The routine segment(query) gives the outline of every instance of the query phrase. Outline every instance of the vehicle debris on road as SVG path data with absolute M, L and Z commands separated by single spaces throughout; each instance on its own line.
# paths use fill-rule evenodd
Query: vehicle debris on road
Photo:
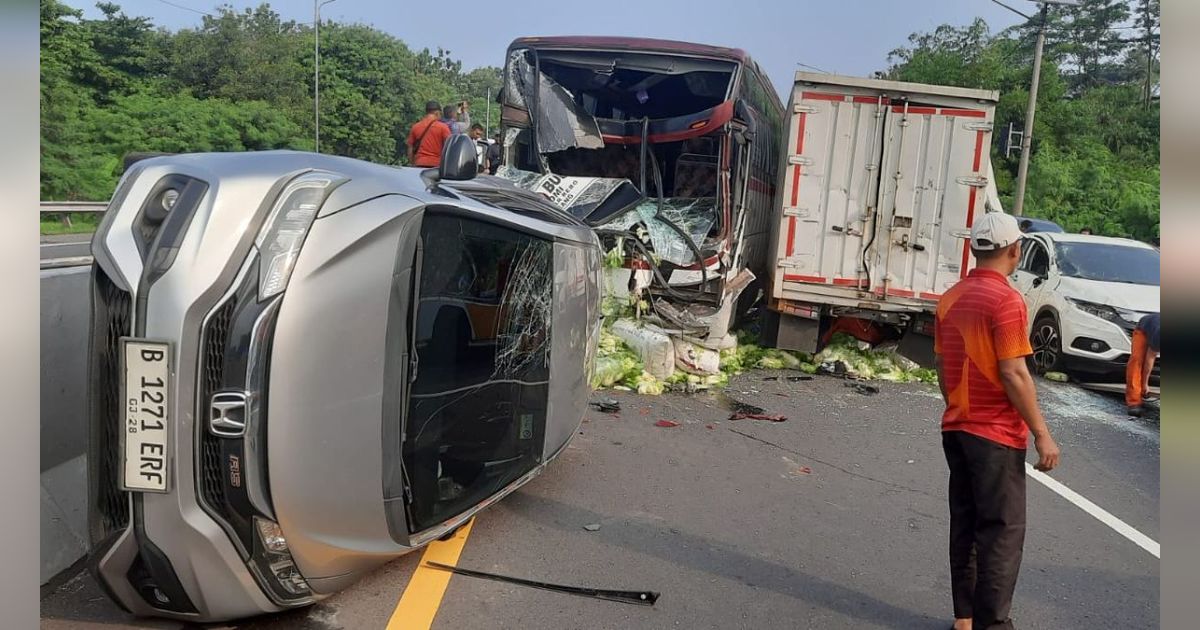
M 857 382 L 847 382 L 844 386 L 851 388 L 859 394 L 868 395 L 872 395 L 876 394 L 880 391 L 878 387 Z
M 752 413 L 735 412 L 729 418 L 729 420 L 734 421 L 746 419 L 759 420 L 764 420 L 772 422 L 785 422 L 788 418 L 780 414 Z
M 655 422 L 655 426 L 665 428 L 672 428 L 680 426 L 679 422 L 672 420 L 659 420 Z
M 629 591 L 598 589 L 583 587 L 568 586 L 513 577 L 461 568 L 432 561 L 425 561 L 426 566 L 448 571 L 455 574 L 527 586 L 544 590 L 622 603 L 649 606 L 653 606 L 661 594 L 653 591 Z
M 621 405 L 619 401 L 612 399 L 605 399 L 603 400 L 590 402 L 589 404 L 598 410 L 603 413 L 618 414 L 621 410 Z

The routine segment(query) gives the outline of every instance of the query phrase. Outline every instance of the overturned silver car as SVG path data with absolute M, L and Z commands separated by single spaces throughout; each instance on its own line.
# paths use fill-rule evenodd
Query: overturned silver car
M 339 157 L 293 152 L 179 155 L 137 162 L 123 178 L 93 242 L 90 384 L 89 517 L 92 570 L 110 597 L 132 613 L 204 621 L 229 619 L 303 606 L 345 587 L 384 562 L 451 532 L 480 510 L 527 482 L 564 448 L 582 420 L 598 330 L 600 250 L 595 233 L 559 208 L 498 178 L 475 176 L 475 150 L 464 136 L 448 143 L 441 169 L 396 169 Z

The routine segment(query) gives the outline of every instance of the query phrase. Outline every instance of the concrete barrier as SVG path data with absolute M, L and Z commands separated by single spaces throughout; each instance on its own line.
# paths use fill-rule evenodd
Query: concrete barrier
M 41 580 L 43 584 L 84 556 L 87 550 L 86 409 L 87 348 L 90 304 L 89 283 L 90 267 L 75 267 L 41 271 L 40 369 L 41 379 L 40 401 L 41 405 L 40 467 L 41 471 Z

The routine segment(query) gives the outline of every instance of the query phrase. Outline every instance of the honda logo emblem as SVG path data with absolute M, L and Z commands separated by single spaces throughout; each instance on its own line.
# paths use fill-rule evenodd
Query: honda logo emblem
M 242 437 L 245 431 L 246 419 L 246 412 L 249 395 L 244 392 L 220 392 L 213 394 L 210 407 L 209 426 L 210 431 L 215 435 L 223 437 Z

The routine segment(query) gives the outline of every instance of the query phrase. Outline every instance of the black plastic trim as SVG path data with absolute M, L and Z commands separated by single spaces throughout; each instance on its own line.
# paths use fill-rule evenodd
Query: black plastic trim
M 133 521 L 138 554 L 126 574 L 126 578 L 148 605 L 156 609 L 172 612 L 196 615 L 198 611 L 188 596 L 167 556 L 153 543 L 145 533 L 144 520 L 144 505 L 141 497 L 135 492 Z M 167 597 L 170 605 L 166 606 L 156 600 L 152 600 L 141 590 L 130 576 L 138 566 L 138 559 L 155 584 Z

